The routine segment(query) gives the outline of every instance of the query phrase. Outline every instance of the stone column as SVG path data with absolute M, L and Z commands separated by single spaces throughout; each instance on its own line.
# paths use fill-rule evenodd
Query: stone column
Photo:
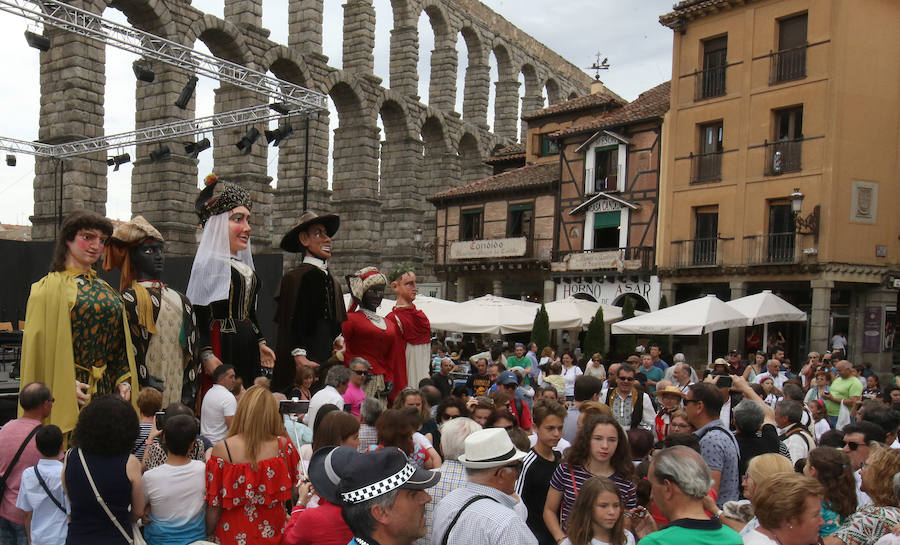
M 289 12 L 289 26 L 288 45 L 292 48 L 298 48 L 306 52 L 322 54 L 322 46 L 323 0 L 289 0 L 288 8 Z
M 50 144 L 57 144 L 101 136 L 104 132 L 105 47 L 103 43 L 47 26 L 44 33 L 51 41 L 51 49 L 40 53 L 40 81 L 41 89 L 38 140 Z M 57 232 L 60 192 L 62 186 L 62 217 L 75 209 L 87 209 L 105 215 L 107 196 L 107 151 L 76 156 L 60 161 L 53 159 L 37 157 L 35 161 L 34 196 L 34 215 L 30 218 L 32 223 L 32 239 L 37 240 L 54 240 Z M 14 75 L 10 75 L 9 83 L 13 84 Z M 111 150 L 109 154 L 119 154 L 118 150 Z
M 496 135 L 516 142 L 517 132 L 518 106 L 519 97 L 518 92 L 520 82 L 516 80 L 509 81 L 499 81 L 495 83 L 496 92 L 495 99 L 495 118 L 493 131 Z
M 249 29 L 259 31 L 262 27 L 262 4 L 261 0 L 225 0 L 224 12 L 225 20 L 241 28 Z
M 490 66 L 484 63 L 476 64 L 473 59 L 469 59 L 469 65 L 466 70 L 463 109 L 463 119 L 487 128 L 487 112 L 489 100 L 490 78 Z
M 521 118 L 528 114 L 541 109 L 544 107 L 544 97 L 539 94 L 537 95 L 528 95 L 521 98 Z M 527 134 L 527 121 L 521 121 L 520 136 L 520 142 L 525 142 Z
M 344 5 L 343 70 L 369 74 L 373 73 L 374 61 L 375 24 L 376 16 L 371 0 L 349 0 Z
M 266 122 L 216 132 L 213 153 L 216 175 L 223 180 L 236 183 L 251 191 L 254 206 L 252 212 L 251 223 L 253 227 L 252 242 L 255 248 L 270 248 L 272 244 L 273 215 L 272 214 L 273 190 L 270 185 L 272 180 L 267 173 L 268 146 L 263 132 L 269 127 Z M 259 104 L 259 96 L 252 92 L 229 85 L 223 85 L 215 90 L 215 114 Z M 252 146 L 250 153 L 245 155 L 237 149 L 236 145 L 252 127 L 259 131 L 259 137 Z
M 166 251 L 168 256 L 191 256 L 195 254 L 198 219 L 193 205 L 197 195 L 198 161 L 187 156 L 184 149 L 185 137 L 156 143 L 138 145 L 133 161 L 131 201 L 133 215 L 142 215 L 161 232 L 166 241 Z M 189 76 L 182 71 L 161 69 L 160 63 L 152 63 L 157 73 L 154 83 L 137 82 L 136 97 L 136 124 L 137 128 L 153 126 L 168 122 L 193 118 L 195 110 L 194 96 L 184 111 L 173 105 Z M 168 147 L 170 156 L 154 163 L 150 158 L 150 154 L 161 146 Z M 195 141 L 201 139 L 202 135 L 192 137 Z M 201 153 L 213 153 L 208 150 Z
M 745 329 L 744 327 L 735 328 L 729 329 L 729 342 L 728 344 L 729 350 L 735 348 L 743 352 Z M 746 295 L 747 289 L 747 282 L 738 280 L 734 280 L 730 282 L 730 300 L 734 300 Z
M 379 264 L 382 249 L 381 232 L 382 214 L 378 188 L 379 127 L 353 126 L 349 127 L 338 127 L 334 132 L 334 163 L 332 203 L 342 218 L 341 235 L 335 239 L 336 275 L 350 274 L 363 267 Z
M 543 281 L 543 301 L 545 304 L 551 302 L 555 300 L 556 291 L 555 287 L 556 285 L 554 281 L 550 279 Z
M 676 286 L 671 279 L 664 278 L 660 278 L 661 285 L 660 292 L 660 300 L 664 295 L 669 306 L 672 306 L 677 303 L 675 299 L 676 295 Z
M 413 97 L 418 101 L 418 74 L 417 70 L 418 54 L 418 40 L 417 27 L 412 25 L 405 25 L 391 29 L 390 46 L 390 88 L 403 96 Z
M 456 284 L 457 284 L 456 295 L 456 302 L 464 302 L 468 300 L 468 283 L 466 277 L 461 275 L 457 277 Z
M 457 64 L 457 54 L 454 43 L 444 37 L 431 54 L 431 74 L 429 82 L 429 105 L 434 108 L 450 112 L 455 111 Z
M 829 345 L 830 314 L 831 292 L 834 287 L 834 282 L 830 280 L 820 279 L 810 281 L 810 286 L 812 290 L 812 306 L 809 318 L 810 322 L 810 343 L 809 350 L 823 352 Z
M 494 279 L 492 282 L 492 293 L 494 296 L 501 297 L 503 296 L 503 284 L 502 280 L 498 279 Z
M 430 274 L 433 264 L 431 257 L 417 247 L 414 240 L 416 227 L 423 229 L 422 246 L 432 241 L 435 233 L 434 229 L 427 230 L 422 212 L 426 208 L 435 208 L 426 201 L 418 181 L 421 168 L 423 141 L 413 138 L 405 138 L 381 143 L 381 195 L 383 219 L 382 229 L 384 248 L 382 253 L 381 266 L 386 270 L 400 263 L 416 264 L 417 277 L 424 278 Z
M 303 193 L 304 179 L 308 177 L 307 209 L 312 210 L 319 214 L 334 212 L 330 203 L 330 192 L 327 187 L 328 145 L 328 114 L 324 111 L 319 117 L 307 119 L 303 117 L 296 117 L 289 120 L 294 131 L 292 135 L 280 143 L 278 171 L 278 180 L 273 207 L 273 227 L 272 250 L 276 252 L 282 236 L 296 224 L 303 211 Z M 285 267 L 294 266 L 300 262 L 298 256 L 285 254 Z M 309 129 L 309 150 L 306 150 L 307 134 L 307 122 Z M 343 234 L 340 230 L 337 237 Z

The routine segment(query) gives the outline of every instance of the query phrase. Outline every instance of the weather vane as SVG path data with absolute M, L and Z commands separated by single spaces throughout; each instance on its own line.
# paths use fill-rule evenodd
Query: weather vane
M 595 79 L 599 81 L 600 77 L 600 70 L 607 70 L 611 67 L 608 63 L 608 58 L 603 57 L 601 61 L 601 53 L 599 50 L 596 55 L 596 59 L 592 66 L 586 69 L 595 71 Z

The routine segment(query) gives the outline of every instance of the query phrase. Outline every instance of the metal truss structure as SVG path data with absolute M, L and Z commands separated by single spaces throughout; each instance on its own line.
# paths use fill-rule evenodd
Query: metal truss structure
M 316 116 L 327 109 L 328 96 L 216 57 L 196 52 L 192 49 L 157 36 L 110 21 L 87 11 L 54 0 L 0 0 L 0 10 L 17 15 L 33 22 L 51 26 L 103 42 L 108 45 L 177 67 L 192 73 L 201 74 L 231 85 L 258 93 L 266 97 L 267 104 L 216 114 L 211 116 L 162 124 L 124 133 L 54 145 L 0 137 L 0 150 L 37 156 L 62 159 L 107 150 L 187 136 L 289 116 Z M 268 103 L 270 99 L 275 107 L 271 108 Z
M 320 111 L 327 108 L 327 96 L 300 86 L 216 57 L 197 52 L 192 49 L 149 33 L 116 23 L 84 10 L 54 0 L 0 0 L 0 11 L 6 11 L 37 23 L 48 25 L 82 36 L 101 41 L 108 45 L 180 68 L 190 72 L 204 75 L 232 85 L 262 94 L 273 101 L 288 104 L 290 108 L 311 112 Z
M 134 145 L 151 143 L 211 132 L 222 129 L 267 121 L 283 117 L 266 106 L 256 106 L 243 109 L 235 110 L 201 118 L 173 122 L 128 132 L 54 145 L 0 137 L 0 150 L 37 156 L 63 159 L 105 150 L 126 148 Z

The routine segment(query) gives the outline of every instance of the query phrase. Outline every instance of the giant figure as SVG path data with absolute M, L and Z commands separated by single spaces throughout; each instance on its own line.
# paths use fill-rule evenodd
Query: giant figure
M 328 269 L 328 261 L 332 255 L 332 238 L 340 226 L 339 216 L 329 214 L 320 216 L 310 211 L 305 211 L 298 222 L 282 239 L 280 247 L 287 252 L 304 254 L 302 264 L 284 274 L 276 296 L 277 307 L 275 318 L 278 327 L 277 360 L 272 391 L 286 391 L 293 383 L 297 366 L 315 367 L 320 380 L 324 380 L 325 364 L 331 357 L 335 339 L 341 334 L 341 323 L 347 318 L 341 285 Z
M 395 321 L 386 319 L 376 312 L 382 300 L 387 281 L 386 277 L 374 267 L 367 267 L 346 278 L 354 301 L 343 325 L 343 334 L 346 346 L 345 361 L 350 362 L 356 357 L 362 357 L 371 364 L 371 375 L 362 387 L 367 397 L 392 398 L 406 386 L 405 342 Z
M 132 340 L 135 350 L 135 362 L 141 387 L 153 387 L 163 393 L 163 407 L 179 401 L 190 407 L 194 406 L 199 388 L 199 362 L 194 353 L 196 339 L 194 311 L 191 304 L 185 295 L 169 287 L 161 281 L 165 260 L 164 240 L 161 234 L 141 215 L 115 228 L 105 254 L 104 270 L 121 269 L 120 291 L 127 313 Z
M 430 323 L 424 312 L 415 307 L 414 301 L 417 295 L 416 277 L 414 269 L 408 266 L 400 265 L 391 271 L 389 279 L 396 298 L 396 305 L 387 318 L 396 322 L 405 341 L 405 352 L 407 383 L 417 387 L 421 379 L 429 377 L 431 357 L 431 336 Z
M 50 273 L 32 286 L 27 305 L 25 330 L 22 349 L 21 384 L 25 385 L 35 381 L 47 384 L 53 392 L 55 401 L 53 410 L 45 423 L 57 425 L 65 434 L 74 429 L 80 406 L 86 404 L 91 396 L 116 393 L 136 404 L 138 380 L 124 306 L 117 292 L 98 276 L 93 266 L 100 258 L 113 231 L 111 221 L 91 211 L 77 210 L 69 214 L 61 224 L 50 268 Z
M 275 354 L 267 345 L 259 326 L 256 310 L 260 282 L 254 268 L 250 245 L 251 226 L 249 221 L 252 202 L 248 190 L 234 184 L 224 183 L 220 194 L 213 195 L 218 182 L 214 174 L 206 177 L 206 185 L 194 204 L 204 231 L 192 267 L 187 293 L 196 314 L 199 353 L 203 370 L 201 395 L 212 386 L 212 371 L 223 363 L 232 365 L 245 384 L 250 385 L 257 376 L 267 374 L 274 366 Z

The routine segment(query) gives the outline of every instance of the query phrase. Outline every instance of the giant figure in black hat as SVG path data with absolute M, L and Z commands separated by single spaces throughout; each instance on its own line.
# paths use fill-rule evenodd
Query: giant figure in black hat
M 140 387 L 152 387 L 162 392 L 163 407 L 178 402 L 193 407 L 199 390 L 199 363 L 194 352 L 196 337 L 193 307 L 186 296 L 163 283 L 161 279 L 165 261 L 164 241 L 162 235 L 143 216 L 137 216 L 130 221 L 116 227 L 105 251 L 103 266 L 105 270 L 121 269 L 120 292 L 125 306 L 133 344 Z
M 291 386 L 298 365 L 318 368 L 331 357 L 333 342 L 341 333 L 341 323 L 346 320 L 346 312 L 341 285 L 328 269 L 328 261 L 332 255 L 332 238 L 341 224 L 337 215 L 329 214 L 320 216 L 307 210 L 301 217 L 299 223 L 284 236 L 280 245 L 282 249 L 288 252 L 304 254 L 303 261 L 298 267 L 287 272 L 282 279 L 276 298 L 277 306 L 275 319 L 278 327 L 277 360 L 272 391 L 283 391 Z
M 275 354 L 267 345 L 259 327 L 256 310 L 260 282 L 254 268 L 250 246 L 250 211 L 253 204 L 248 190 L 236 185 L 225 183 L 222 193 L 213 195 L 217 180 L 213 174 L 206 178 L 206 186 L 198 197 L 195 206 L 204 231 L 194 260 L 186 295 L 194 307 L 197 324 L 199 354 L 204 373 L 202 378 L 203 392 L 212 387 L 212 371 L 223 363 L 232 365 L 245 384 L 251 384 L 257 376 L 264 375 L 274 367 Z

